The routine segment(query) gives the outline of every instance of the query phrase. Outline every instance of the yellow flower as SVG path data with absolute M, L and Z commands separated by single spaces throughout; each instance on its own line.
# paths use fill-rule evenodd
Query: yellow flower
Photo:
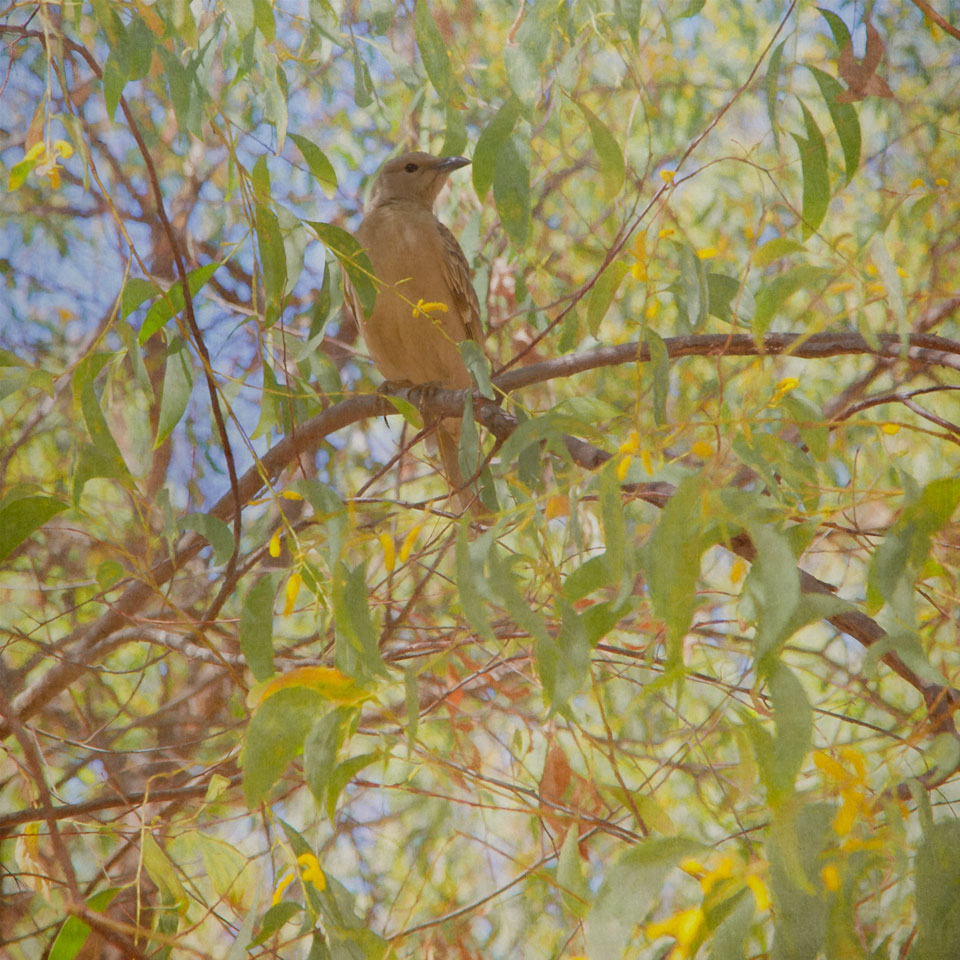
M 547 502 L 545 510 L 545 516 L 547 520 L 569 515 L 570 511 L 570 506 L 569 497 L 557 494 L 550 497 Z
M 384 566 L 388 572 L 392 572 L 395 566 L 396 556 L 395 546 L 393 538 L 389 533 L 385 532 L 380 535 L 379 540 L 383 549 L 384 555 Z
M 269 542 L 268 551 L 270 556 L 274 558 L 279 557 L 281 551 L 280 536 L 280 532 L 278 528 L 273 534 Z
M 922 178 L 918 177 L 913 180 L 910 185 L 910 189 L 921 188 L 925 186 L 925 182 Z
M 672 170 L 664 169 L 659 172 L 659 174 L 664 183 L 671 183 L 676 175 L 676 171 Z
M 323 872 L 315 855 L 311 853 L 306 853 L 299 856 L 296 860 L 302 869 L 302 880 L 313 884 L 316 889 L 321 892 L 326 888 L 326 880 Z
M 703 459 L 711 458 L 714 454 L 714 449 L 711 444 L 704 441 L 695 441 L 691 447 L 691 452 Z
M 422 529 L 423 524 L 418 524 L 408 532 L 403 541 L 399 554 L 399 559 L 401 563 L 405 563 L 411 554 L 413 547 Z
M 617 474 L 618 478 L 621 483 L 624 481 L 632 461 L 632 457 L 628 455 L 622 457 L 617 467 Z
M 647 267 L 646 238 L 647 230 L 642 230 L 637 233 L 632 246 L 632 252 L 636 262 L 631 266 L 631 274 L 635 280 L 642 281 L 648 279 Z
M 281 900 L 286 889 L 295 878 L 293 873 L 288 872 L 279 880 L 272 898 L 272 905 L 278 904 Z
M 763 912 L 770 909 L 770 897 L 769 892 L 766 886 L 760 878 L 754 874 L 747 875 L 746 882 L 748 887 L 754 895 L 755 904 L 758 911 Z
M 711 246 L 709 247 L 701 248 L 697 250 L 697 255 L 699 259 L 704 260 L 711 259 L 717 256 L 719 252 L 716 247 Z
M 892 436 L 899 432 L 900 428 L 899 424 L 887 421 L 889 422 L 882 423 L 880 428 L 884 433 Z
M 794 377 L 788 377 L 780 380 L 777 385 L 771 398 L 767 405 L 771 408 L 777 407 L 785 395 L 796 388 L 799 384 L 799 380 Z
M 639 432 L 635 429 L 631 430 L 627 438 L 619 447 L 618 452 L 622 454 L 633 454 L 639 451 Z
M 743 579 L 746 569 L 746 564 L 743 559 L 738 557 L 731 565 L 729 576 L 731 583 L 739 583 Z
M 412 313 L 414 319 L 420 315 L 427 316 L 434 312 L 438 312 L 448 313 L 448 306 L 442 302 L 427 302 L 420 298 L 414 307 Z
M 838 868 L 833 864 L 828 864 L 821 869 L 821 876 L 825 887 L 832 892 L 836 892 L 840 887 L 840 878 Z
M 940 187 L 946 187 L 949 182 L 946 178 L 940 177 L 935 179 L 934 184 Z
M 302 577 L 300 573 L 296 571 L 291 574 L 286 586 L 285 595 L 285 604 L 283 612 L 285 616 L 289 615 L 293 611 L 302 581 Z
M 645 473 L 652 476 L 654 472 L 654 468 L 651 455 L 648 449 L 644 448 L 640 453 L 641 461 Z
M 689 956 L 689 949 L 700 933 L 705 923 L 705 914 L 702 907 L 698 906 L 689 908 L 673 915 L 664 920 L 649 924 L 645 928 L 646 935 L 651 941 L 664 936 L 674 937 L 676 943 L 671 956 L 682 957 Z
M 716 867 L 705 874 L 700 880 L 700 884 L 705 894 L 709 894 L 715 885 L 720 881 L 728 878 L 733 875 L 735 862 L 731 856 L 725 856 L 720 859 L 719 863 Z

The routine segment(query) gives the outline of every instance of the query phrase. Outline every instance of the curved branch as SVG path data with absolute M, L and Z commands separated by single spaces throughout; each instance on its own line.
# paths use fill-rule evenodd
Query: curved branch
M 182 538 L 174 556 L 154 566 L 151 581 L 131 584 L 105 614 L 69 641 L 78 643 L 72 659 L 61 661 L 12 701 L 13 714 L 23 723 L 83 674 L 94 656 L 102 656 L 116 647 L 112 635 L 123 628 L 136 625 L 136 615 L 157 591 L 206 545 L 206 540 L 193 532 Z M 880 335 L 873 347 L 860 334 L 850 333 L 803 335 L 790 333 L 766 335 L 759 344 L 749 335 L 698 335 L 665 339 L 669 357 L 786 355 L 814 359 L 850 354 L 867 354 L 898 359 L 901 355 L 900 339 L 895 335 Z M 366 395 L 348 399 L 313 417 L 277 444 L 236 482 L 241 504 L 247 504 L 298 456 L 311 454 L 327 436 L 362 420 L 397 412 L 386 396 Z M 573 354 L 507 372 L 494 380 L 495 387 L 505 393 L 530 385 L 602 367 L 650 360 L 647 346 L 634 342 Z M 960 370 L 960 343 L 930 334 L 910 336 L 907 358 Z M 398 390 L 397 395 L 429 407 L 432 413 L 454 416 L 462 413 L 466 391 L 410 389 Z M 491 401 L 476 403 L 476 418 L 502 440 L 516 428 L 517 421 Z M 886 634 L 874 621 L 844 614 L 840 628 L 868 647 Z M 610 453 L 572 436 L 565 442 L 576 463 L 593 470 L 610 458 Z M 955 691 L 930 690 L 904 665 L 893 668 L 923 693 L 926 703 L 942 703 L 944 709 L 954 709 Z M 224 521 L 232 517 L 235 499 L 233 490 L 219 499 L 209 512 Z M 663 484 L 651 486 L 651 502 L 665 502 Z M 8 720 L 0 722 L 0 740 L 13 732 Z M 883 659 L 890 665 L 900 660 L 890 653 Z

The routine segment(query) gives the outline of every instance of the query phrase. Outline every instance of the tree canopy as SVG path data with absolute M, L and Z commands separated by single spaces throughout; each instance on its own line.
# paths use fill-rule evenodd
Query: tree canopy
M 3 9 L 0 272 L 0 942 L 10 958 L 136 957 L 429 958 L 722 958 L 943 960 L 960 942 L 960 878 L 956 514 L 960 493 L 960 239 L 956 161 L 960 28 L 925 0 L 901 4 L 466 0 L 146 0 L 14 3 Z M 475 391 L 382 390 L 342 296 L 344 273 L 368 310 L 378 283 L 352 234 L 376 168 L 402 148 L 470 157 L 437 207 L 470 261 L 486 342 L 462 346 Z M 461 515 L 428 448 L 432 415 L 464 413 L 460 458 L 487 516 Z

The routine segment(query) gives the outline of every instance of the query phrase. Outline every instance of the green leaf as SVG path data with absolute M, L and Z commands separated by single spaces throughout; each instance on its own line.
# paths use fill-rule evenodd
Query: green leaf
M 696 586 L 700 570 L 700 559 L 705 546 L 702 534 L 702 503 L 705 483 L 700 475 L 684 478 L 665 508 L 657 525 L 641 553 L 655 613 L 668 626 L 672 657 L 679 651 L 679 644 L 690 625 L 696 604 Z
M 825 141 L 812 115 L 805 104 L 801 101 L 805 124 L 806 138 L 796 134 L 792 134 L 800 153 L 803 181 L 802 218 L 804 239 L 808 238 L 820 227 L 829 206 L 830 191 L 826 147 Z
M 610 131 L 594 113 L 582 103 L 575 101 L 588 123 L 594 148 L 599 158 L 603 195 L 609 199 L 617 195 L 623 186 L 625 178 L 625 164 L 623 151 Z
M 275 37 L 276 27 L 273 9 L 269 0 L 253 0 L 254 23 L 256 27 L 268 42 L 272 42 Z
M 263 916 L 257 933 L 253 940 L 248 944 L 248 948 L 260 945 L 267 940 L 297 914 L 304 909 L 302 905 L 293 901 L 282 901 L 270 907 Z
M 167 353 L 156 439 L 154 445 L 154 449 L 159 448 L 183 416 L 189 402 L 193 384 L 189 350 L 185 342 L 179 338 L 174 338 L 170 344 Z
M 769 677 L 768 684 L 772 705 L 776 735 L 768 799 L 775 806 L 793 793 L 795 780 L 812 741 L 813 725 L 813 715 L 809 702 L 797 677 L 782 663 L 777 663 Z
M 621 853 L 607 873 L 586 919 L 586 942 L 590 960 L 619 960 L 633 938 L 634 928 L 643 921 L 663 892 L 670 872 L 686 857 L 701 855 L 706 849 L 702 843 L 683 837 L 663 837 L 650 839 Z
M 865 676 L 871 676 L 875 673 L 879 660 L 888 653 L 893 653 L 922 680 L 937 687 L 944 683 L 944 678 L 931 663 L 923 646 L 914 634 L 902 632 L 892 632 L 882 637 L 869 647 L 863 660 L 863 672 Z
M 238 631 L 241 651 L 256 681 L 263 681 L 274 675 L 273 644 L 272 637 L 274 600 L 277 586 L 276 577 L 268 575 L 258 580 L 247 594 L 241 612 Z
M 201 831 L 196 831 L 195 835 L 203 863 L 206 876 L 209 880 L 214 891 L 219 898 L 228 898 L 232 892 L 235 896 L 239 891 L 243 874 L 250 860 L 233 845 L 219 838 L 211 836 Z
M 329 819 L 333 822 L 335 817 L 337 800 L 345 787 L 359 772 L 382 758 L 382 754 L 378 751 L 359 755 L 343 760 L 334 767 L 330 775 L 326 790 L 326 809 Z
M 837 48 L 841 51 L 851 44 L 851 37 L 848 28 L 842 19 L 835 13 L 823 7 L 817 7 L 818 12 L 825 18 L 831 30 Z
M 933 536 L 949 522 L 960 501 L 960 478 L 947 477 L 933 481 L 925 487 L 914 502 L 905 507 L 871 557 L 867 574 L 867 608 L 872 612 L 879 610 L 885 602 L 890 603 L 902 622 L 912 623 L 913 585 L 930 552 Z
M 38 155 L 33 157 L 25 157 L 13 166 L 10 169 L 7 188 L 7 192 L 12 192 L 19 188 L 25 181 L 28 176 L 39 163 L 42 155 Z
M 118 58 L 111 53 L 104 66 L 102 74 L 102 81 L 106 114 L 109 119 L 113 119 L 128 78 L 125 72 L 118 62 Z
M 458 349 L 471 376 L 477 389 L 484 398 L 495 400 L 495 393 L 491 383 L 489 363 L 481 345 L 472 339 L 466 339 L 458 343 Z
M 129 472 L 101 409 L 94 385 L 95 378 L 109 359 L 108 354 L 91 354 L 82 359 L 74 372 L 73 381 L 74 402 L 81 410 L 92 444 L 81 446 L 74 474 L 74 503 L 78 502 L 83 487 L 88 480 L 97 477 L 129 479 Z
M 241 36 L 245 35 L 253 30 L 255 25 L 253 0 L 224 0 L 224 6 L 229 14 L 230 18 Z
M 474 417 L 473 398 L 472 394 L 468 392 L 465 398 L 463 417 L 461 421 L 460 435 L 458 449 L 458 467 L 462 476 L 466 479 L 472 478 L 476 472 L 479 464 L 481 451 L 479 435 Z
M 174 903 L 179 913 L 185 913 L 190 900 L 183 886 L 177 869 L 151 832 L 146 830 L 141 833 L 141 852 L 144 866 L 153 881 L 161 890 L 164 896 L 164 900 Z
M 747 289 L 742 287 L 738 279 L 724 274 L 708 273 L 706 277 L 709 307 L 709 314 L 727 323 L 733 323 L 737 318 L 752 323 L 756 304 L 752 295 Z M 732 313 L 735 308 L 737 313 Z
M 442 101 L 447 101 L 451 90 L 452 80 L 447 46 L 436 24 L 434 17 L 426 0 L 419 0 L 416 4 L 414 27 L 417 44 L 426 73 Z
M 373 101 L 373 82 L 368 67 L 355 45 L 353 52 L 354 84 L 354 101 L 357 107 L 365 108 Z
M 119 561 L 113 560 L 105 560 L 98 565 L 95 578 L 99 587 L 103 590 L 107 590 L 123 577 L 125 572 L 123 565 Z M 0 518 L 0 524 L 2 524 L 2 518 Z
M 345 727 L 349 722 L 350 712 L 338 709 L 319 717 L 315 722 L 306 737 L 304 745 L 303 760 L 304 773 L 307 784 L 320 809 L 324 808 L 328 782 L 337 764 L 337 753 L 344 739 Z
M 600 325 L 610 306 L 623 278 L 629 270 L 629 266 L 621 261 L 615 261 L 609 264 L 591 288 L 587 305 L 587 323 L 588 329 L 592 336 L 598 337 Z
M 916 871 L 915 894 L 917 921 L 917 937 L 908 960 L 938 960 L 954 955 L 960 938 L 960 824 L 956 820 L 945 820 L 927 827 L 916 855 Z
M 780 148 L 779 139 L 779 130 L 776 118 L 777 106 L 777 96 L 779 81 L 779 76 L 782 68 L 783 50 L 786 42 L 784 39 L 774 50 L 770 59 L 765 79 L 765 86 L 768 116 L 774 137 L 775 146 L 778 152 Z
M 786 537 L 770 526 L 762 523 L 752 523 L 747 526 L 757 554 L 744 589 L 749 592 L 757 611 L 757 623 L 753 654 L 763 670 L 772 666 L 768 659 L 770 654 L 778 651 L 787 638 L 784 634 L 794 615 L 800 601 L 800 578 L 795 559 Z
M 503 226 L 515 248 L 523 248 L 526 242 L 528 233 L 531 207 L 530 186 L 530 170 L 516 144 L 512 134 L 502 146 L 496 161 L 493 178 L 494 199 L 497 212 Z
M 470 525 L 466 517 L 461 523 L 457 539 L 455 554 L 455 576 L 460 607 L 469 624 L 481 637 L 493 641 L 494 633 L 478 585 L 485 583 L 484 563 L 490 542 L 489 537 L 484 536 L 471 543 L 470 536 Z
M 756 249 L 752 255 L 752 262 L 755 267 L 764 267 L 793 253 L 800 253 L 804 248 L 801 243 L 788 237 L 780 236 L 765 243 Z
M 769 841 L 770 883 L 774 906 L 774 939 L 771 960 L 813 960 L 820 955 L 825 943 L 828 915 L 828 900 L 823 894 L 820 882 L 823 852 L 836 838 L 830 827 L 836 808 L 827 804 L 809 804 L 800 808 L 794 816 L 788 816 L 785 811 L 778 811 Z
M 612 585 L 614 580 L 607 562 L 608 558 L 604 553 L 591 558 L 577 568 L 565 579 L 562 589 L 562 594 L 569 602 L 573 603 L 604 587 Z
M 79 953 L 91 931 L 89 926 L 76 916 L 69 916 L 60 928 L 47 956 L 47 960 L 72 960 Z M 109 888 L 92 895 L 87 900 L 88 907 L 97 912 L 103 912 L 120 890 L 120 888 Z
M 517 583 L 523 582 L 513 568 L 523 559 L 519 554 L 513 554 L 506 560 L 501 559 L 497 545 L 491 545 L 488 555 L 489 586 L 498 603 L 502 605 L 516 621 L 518 625 L 540 644 L 550 644 L 550 635 L 543 617 L 533 609 L 517 588 Z
M 345 673 L 353 677 L 386 675 L 387 670 L 379 650 L 379 636 L 370 613 L 369 600 L 370 592 L 366 585 L 365 567 L 362 563 L 350 570 L 342 561 L 337 566 L 332 585 L 332 600 L 334 616 L 336 647 L 335 659 L 337 667 Z
M 156 296 L 160 292 L 154 282 L 143 278 L 135 277 L 128 277 L 125 282 L 121 294 L 120 317 L 125 318 L 147 300 Z
M 642 0 L 615 0 L 615 8 L 618 21 L 634 45 L 638 44 L 639 29 L 642 21 Z
M 468 143 L 468 137 L 465 120 L 464 112 L 449 102 L 446 109 L 444 139 L 440 152 L 441 156 L 457 156 L 462 154 Z
M 679 282 L 681 292 L 679 298 L 680 306 L 686 315 L 686 319 L 690 330 L 697 330 L 702 326 L 709 312 L 709 290 L 705 265 L 688 242 L 679 246 L 680 273 Z
M 508 83 L 512 92 L 528 111 L 532 106 L 540 85 L 551 39 L 553 21 L 552 8 L 548 5 L 528 6 L 523 11 L 523 19 L 512 43 L 506 45 L 503 51 L 503 59 Z
M 4 559 L 29 536 L 56 515 L 68 507 L 68 504 L 60 500 L 44 496 L 28 496 L 6 503 L 0 510 L 0 562 Z
M 335 171 L 331 163 L 321 149 L 309 139 L 298 134 L 290 133 L 289 137 L 297 146 L 300 150 L 314 179 L 320 184 L 328 197 L 333 197 L 337 189 L 337 179 Z
M 791 296 L 800 290 L 813 287 L 831 273 L 828 269 L 805 264 L 777 276 L 763 286 L 755 297 L 756 307 L 753 323 L 754 336 L 761 336 L 766 333 L 773 318 Z
M 568 603 L 561 598 L 558 603 L 561 616 L 561 628 L 555 637 L 550 635 L 538 639 L 535 651 L 536 667 L 544 690 L 545 700 L 549 705 L 552 713 L 564 710 L 570 699 L 582 689 L 589 673 L 591 645 L 583 620 Z
M 374 282 L 374 271 L 369 258 L 355 238 L 342 228 L 324 222 L 305 221 L 324 245 L 336 258 L 345 272 L 358 296 L 365 316 L 370 316 L 377 298 L 377 292 Z
M 501 150 L 508 141 L 519 116 L 520 105 L 516 97 L 510 97 L 501 107 L 479 136 L 474 151 L 472 163 L 472 175 L 474 187 L 480 200 L 483 201 L 493 182 Z
M 145 78 L 148 74 L 152 65 L 155 40 L 153 33 L 145 22 L 140 16 L 133 14 L 129 23 L 127 34 L 127 43 L 129 58 L 128 75 L 130 80 L 139 80 Z
M 282 311 L 284 294 L 287 280 L 287 264 L 285 247 L 278 217 L 269 207 L 259 202 L 256 206 L 255 223 L 266 301 L 265 317 L 268 324 L 275 322 Z
M 592 899 L 590 888 L 584 876 L 580 860 L 577 825 L 573 824 L 569 828 L 562 845 L 557 865 L 557 883 L 560 888 L 565 906 L 578 917 L 583 917 Z
M 601 519 L 603 524 L 606 565 L 611 575 L 614 585 L 618 587 L 620 601 L 630 592 L 633 579 L 632 552 L 627 551 L 627 531 L 617 469 L 618 465 L 615 459 L 610 459 L 599 476 L 598 493 Z
M 185 304 L 181 284 L 177 281 L 172 284 L 150 308 L 139 333 L 138 341 L 141 346 L 175 315 L 184 309 Z M 188 289 L 193 298 L 221 265 L 220 263 L 210 263 L 188 272 L 186 276 Z
M 233 533 L 229 525 L 219 518 L 210 514 L 194 513 L 181 517 L 178 521 L 178 526 L 181 532 L 189 530 L 199 533 L 209 542 L 214 549 L 214 562 L 218 565 L 225 564 L 233 554 L 234 546 L 234 538 Z
M 789 415 L 799 430 L 802 439 L 815 459 L 821 462 L 825 461 L 829 454 L 830 429 L 824 419 L 823 410 L 806 398 L 792 392 L 781 399 L 780 405 Z
M 259 705 L 248 726 L 242 758 L 244 794 L 249 807 L 256 807 L 280 778 L 290 762 L 301 751 L 306 736 L 318 715 L 328 707 L 329 701 L 322 693 L 308 687 L 296 686 L 278 690 Z
M 653 415 L 656 426 L 661 427 L 667 424 L 666 403 L 669 390 L 669 358 L 667 348 L 662 338 L 648 326 L 644 333 L 644 340 L 650 352 L 650 362 L 649 367 L 653 382 Z
M 813 66 L 808 66 L 817 82 L 830 114 L 836 131 L 841 142 L 845 163 L 846 183 L 850 182 L 859 165 L 861 146 L 861 130 L 856 110 L 851 103 L 838 102 L 837 97 L 845 89 L 835 78 Z
M 731 898 L 730 909 L 718 924 L 713 933 L 710 944 L 710 960 L 742 960 L 745 956 L 745 944 L 754 918 L 755 910 L 754 897 L 745 889 Z

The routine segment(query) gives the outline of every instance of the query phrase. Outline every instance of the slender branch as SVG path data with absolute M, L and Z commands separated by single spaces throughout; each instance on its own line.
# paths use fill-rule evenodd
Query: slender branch
M 136 615 L 157 591 L 206 545 L 206 540 L 193 532 L 182 538 L 174 556 L 153 567 L 149 583 L 141 581 L 130 586 L 103 616 L 68 641 L 78 644 L 72 660 L 60 662 L 12 701 L 14 713 L 23 723 L 84 673 L 95 650 L 100 655 L 115 647 L 109 639 L 117 630 L 136 624 Z M 788 333 L 766 335 L 759 344 L 749 335 L 701 335 L 667 338 L 665 342 L 670 358 L 689 356 L 749 356 L 782 355 L 811 359 L 860 354 L 897 358 L 901 356 L 900 338 L 891 334 L 878 335 L 875 347 L 855 333 L 805 335 Z M 239 477 L 236 490 L 242 504 L 246 504 L 298 457 L 312 453 L 328 435 L 368 418 L 397 413 L 387 398 L 379 395 L 363 395 L 343 401 L 308 420 L 295 433 L 283 438 L 256 464 Z M 503 392 L 603 367 L 650 360 L 647 346 L 635 342 L 568 355 L 505 373 L 493 382 Z M 911 336 L 906 352 L 909 359 L 960 370 L 960 343 L 929 334 Z M 476 403 L 476 418 L 501 439 L 516 429 L 517 421 L 491 402 Z M 462 413 L 465 391 L 436 390 L 426 398 L 431 410 L 451 417 Z M 576 438 L 567 438 L 567 446 L 576 462 L 590 470 L 601 465 L 611 454 Z M 233 491 L 219 499 L 209 513 L 227 521 L 233 513 L 235 498 Z M 424 399 L 422 389 L 397 390 L 397 395 L 415 401 Z M 0 721 L 0 740 L 12 733 L 8 720 Z

